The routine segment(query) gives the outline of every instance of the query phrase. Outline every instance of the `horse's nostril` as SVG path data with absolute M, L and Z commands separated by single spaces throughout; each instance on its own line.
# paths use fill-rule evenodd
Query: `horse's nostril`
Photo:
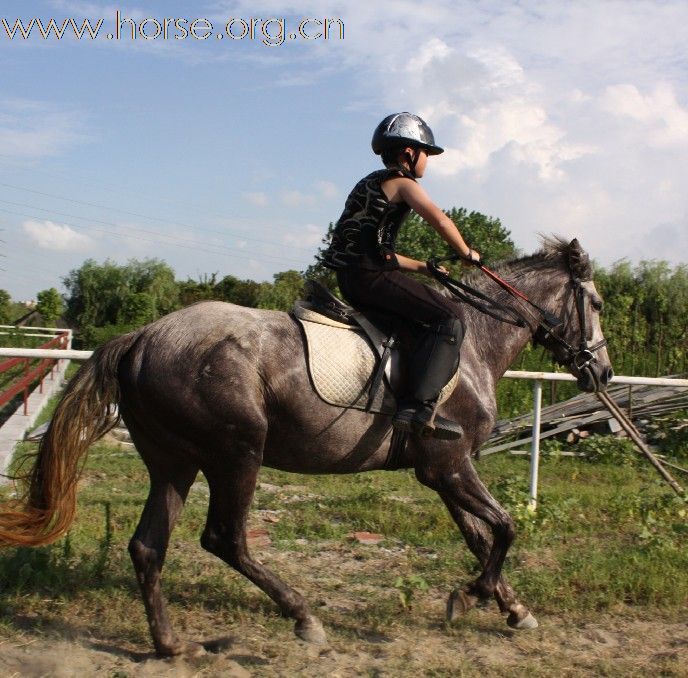
M 602 380 L 604 384 L 608 384 L 613 379 L 614 373 L 612 368 L 611 367 L 606 369 L 603 373 Z

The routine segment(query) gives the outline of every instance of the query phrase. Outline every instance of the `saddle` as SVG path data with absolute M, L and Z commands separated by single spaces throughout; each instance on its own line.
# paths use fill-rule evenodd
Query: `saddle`
M 358 311 L 335 297 L 326 287 L 314 280 L 308 280 L 305 286 L 305 299 L 296 301 L 292 313 L 304 331 L 309 375 L 314 389 L 321 399 L 330 404 L 342 407 L 358 409 L 374 413 L 392 414 L 396 411 L 398 395 L 402 393 L 404 382 L 402 352 L 403 343 L 392 320 L 374 313 Z M 458 382 L 458 371 L 440 393 L 440 403 L 447 398 Z

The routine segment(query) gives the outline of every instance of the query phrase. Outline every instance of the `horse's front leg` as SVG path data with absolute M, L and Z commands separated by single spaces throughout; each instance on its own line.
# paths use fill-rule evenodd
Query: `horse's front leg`
M 486 524 L 460 507 L 451 495 L 440 493 L 450 513 L 459 527 L 466 541 L 467 545 L 484 567 L 492 547 L 492 535 Z M 506 579 L 502 574 L 497 584 L 494 595 L 500 609 L 504 613 L 508 613 L 507 624 L 513 628 L 520 629 L 529 629 L 536 628 L 538 624 L 536 619 L 530 612 L 526 606 L 519 601 L 513 588 L 507 583 Z M 471 597 L 464 589 L 457 589 L 450 594 L 447 606 L 447 621 L 452 621 L 472 607 L 476 599 Z
M 496 596 L 502 610 L 510 612 L 509 622 L 517 627 L 530 613 L 517 602 L 512 590 L 501 580 L 501 572 L 506 555 L 515 535 L 515 527 L 512 519 L 502 506 L 493 498 L 476 473 L 466 448 L 458 452 L 442 443 L 434 443 L 419 456 L 416 463 L 416 474 L 420 482 L 437 491 L 449 509 L 464 535 L 469 546 L 484 566 L 481 574 L 473 583 L 452 595 L 448 609 L 453 617 L 455 607 L 457 612 L 469 609 L 479 601 Z M 483 522 L 491 531 L 491 539 L 474 528 Z

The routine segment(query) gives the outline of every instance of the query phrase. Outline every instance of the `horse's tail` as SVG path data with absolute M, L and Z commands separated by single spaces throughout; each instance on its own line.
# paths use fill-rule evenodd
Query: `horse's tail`
M 69 383 L 35 455 L 30 455 L 33 463 L 27 473 L 20 476 L 25 483 L 25 491 L 20 498 L 0 506 L 0 546 L 36 546 L 51 543 L 64 534 L 73 522 L 76 508 L 76 488 L 89 446 L 113 427 L 119 418 L 112 405 L 118 403 L 120 394 L 117 371 L 122 356 L 132 345 L 139 333 L 131 333 L 114 339 L 97 349 Z

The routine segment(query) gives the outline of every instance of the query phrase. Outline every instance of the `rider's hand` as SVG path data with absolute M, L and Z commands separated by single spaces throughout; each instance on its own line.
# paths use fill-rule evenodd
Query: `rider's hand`
M 425 273 L 431 277 L 433 277 L 433 271 L 437 271 L 443 274 L 448 275 L 448 271 L 443 265 L 435 264 L 433 260 L 429 260 L 425 265 Z
M 469 249 L 468 254 L 463 257 L 463 262 L 467 264 L 477 264 L 481 263 L 481 256 L 479 252 L 473 249 Z

